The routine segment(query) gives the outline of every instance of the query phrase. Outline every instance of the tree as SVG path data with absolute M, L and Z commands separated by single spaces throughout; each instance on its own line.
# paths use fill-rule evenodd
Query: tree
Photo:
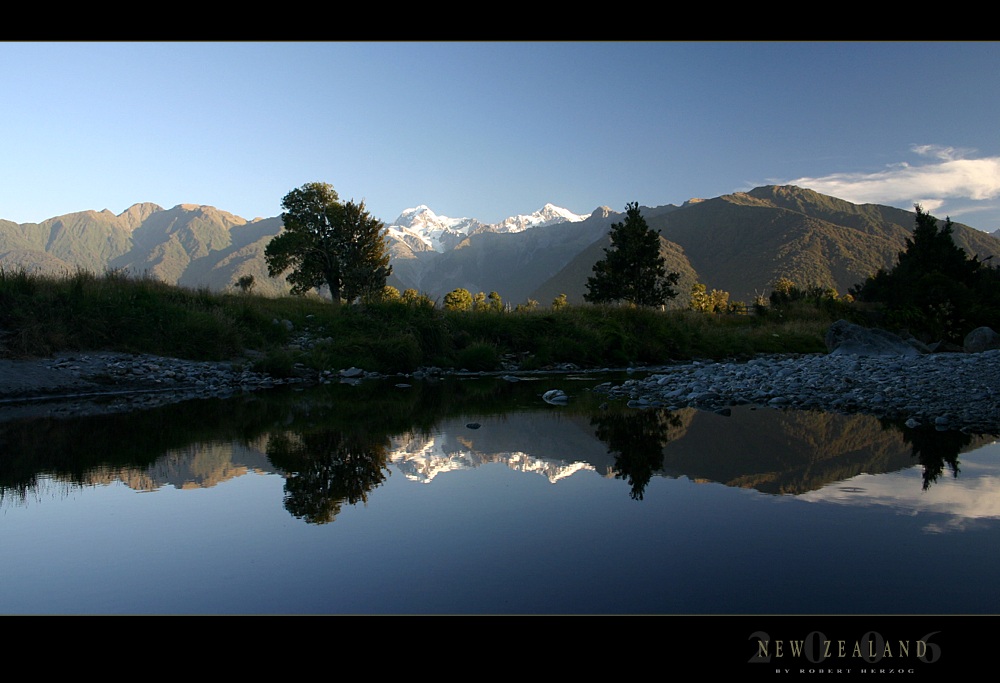
M 234 285 L 240 289 L 242 293 L 247 294 L 251 293 L 256 283 L 253 275 L 245 275 L 240 277 Z
M 384 224 L 369 214 L 363 201 L 357 204 L 352 200 L 343 204 L 332 186 L 325 183 L 309 183 L 291 191 L 282 200 L 284 230 L 267 244 L 265 255 L 269 273 L 273 278 L 290 269 L 289 281 L 294 295 L 327 286 L 335 304 L 345 299 L 351 302 L 364 295 L 381 291 L 391 273 Z
M 462 288 L 458 288 L 445 295 L 443 301 L 443 305 L 446 310 L 465 311 L 471 310 L 473 306 L 473 295 L 466 289 Z
M 415 288 L 407 288 L 401 295 L 401 300 L 406 303 L 413 306 L 420 306 L 430 308 L 434 308 L 434 302 L 428 295 L 419 293 Z
M 973 328 L 985 324 L 992 324 L 997 315 L 988 292 L 994 288 L 983 284 L 994 281 L 993 271 L 975 257 L 971 257 L 952 240 L 953 225 L 949 217 L 940 229 L 935 218 L 927 213 L 917 203 L 915 225 L 912 237 L 907 239 L 905 250 L 899 253 L 895 266 L 889 271 L 881 269 L 858 287 L 852 289 L 851 293 L 858 301 L 882 303 L 887 310 L 889 323 L 910 328 L 913 333 L 921 333 L 933 340 L 947 339 L 957 341 Z
M 678 293 L 670 287 L 677 284 L 679 277 L 678 273 L 666 273 L 665 259 L 660 253 L 659 233 L 649 228 L 641 214 L 637 202 L 626 205 L 626 218 L 624 222 L 613 224 L 610 231 L 611 247 L 603 249 L 606 257 L 593 265 L 594 275 L 586 280 L 587 291 L 584 295 L 585 300 L 592 303 L 626 302 L 640 306 L 661 306 Z
M 500 312 L 503 310 L 503 302 L 501 296 L 495 291 L 491 291 L 487 298 L 487 309 Z
M 390 285 L 385 285 L 380 292 L 374 292 L 370 295 L 371 301 L 386 302 L 396 302 L 401 301 L 401 295 L 398 289 Z
M 709 292 L 704 284 L 700 283 L 695 283 L 692 287 L 691 292 L 691 296 L 688 307 L 691 310 L 708 313 L 720 313 L 728 311 L 729 307 L 729 293 L 721 290 L 714 289 Z
M 691 295 L 688 307 L 691 310 L 702 312 L 708 312 L 710 308 L 710 301 L 704 284 L 700 283 L 696 283 L 692 286 Z

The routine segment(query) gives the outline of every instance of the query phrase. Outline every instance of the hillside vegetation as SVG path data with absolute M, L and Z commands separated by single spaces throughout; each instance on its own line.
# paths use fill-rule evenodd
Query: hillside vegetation
M 679 291 L 684 295 L 695 282 L 730 293 L 732 300 L 752 303 L 757 296 L 768 297 L 776 282 L 786 277 L 804 287 L 832 288 L 842 295 L 877 271 L 891 267 L 913 229 L 915 213 L 892 207 L 852 203 L 795 186 L 767 186 L 708 199 L 688 201 L 681 206 L 640 207 L 649 227 L 660 232 L 661 251 L 671 272 L 680 273 Z M 291 289 L 285 277 L 269 277 L 264 250 L 283 229 L 281 216 L 249 221 L 210 206 L 183 204 L 167 209 L 149 203 L 137 204 L 117 216 L 109 211 L 83 211 L 24 225 L 0 220 L 0 267 L 59 276 L 71 275 L 80 269 L 95 273 L 119 269 L 191 288 L 205 287 L 218 292 L 231 291 L 241 278 L 254 277 L 255 293 L 281 297 Z M 544 303 L 563 293 L 570 304 L 582 304 L 587 279 L 608 243 L 609 226 L 622 220 L 622 212 L 599 206 L 586 220 L 551 224 L 513 233 L 493 232 L 485 225 L 437 253 L 412 235 L 409 241 L 393 240 L 389 247 L 393 271 L 387 283 L 402 291 L 412 287 L 438 301 L 455 288 L 498 293 L 507 301 L 520 304 L 530 298 Z M 983 260 L 1000 254 L 1000 238 L 956 222 L 953 236 L 958 246 Z
M 150 277 L 135 278 L 116 271 L 99 276 L 84 272 L 63 278 L 0 270 L 0 353 L 7 357 L 43 356 L 59 352 L 106 350 L 154 354 L 204 360 L 254 361 L 259 369 L 282 375 L 303 370 L 336 370 L 353 366 L 387 373 L 410 372 L 424 366 L 485 371 L 514 367 L 535 369 L 570 363 L 589 368 L 652 364 L 694 358 L 744 357 L 759 353 L 817 352 L 824 350 L 823 334 L 837 312 L 806 304 L 769 316 L 705 314 L 693 311 L 668 311 L 592 305 L 542 309 L 452 311 L 437 308 L 427 299 L 336 306 L 318 297 L 268 297 L 246 293 L 221 293 L 170 285 Z
M 653 236 L 641 253 L 657 248 L 668 273 L 677 273 L 676 294 L 664 309 L 582 304 L 588 278 L 610 242 L 609 229 L 623 214 L 598 210 L 586 220 L 533 228 L 522 233 L 476 232 L 442 254 L 397 250 L 387 288 L 350 305 L 336 305 L 318 295 L 289 296 L 289 279 L 270 277 L 264 255 L 282 229 L 281 218 L 246 220 L 207 206 L 181 205 L 167 211 L 153 204 L 138 204 L 117 216 L 108 211 L 71 214 L 35 225 L 0 221 L 0 356 L 42 356 L 63 351 L 109 350 L 150 353 L 193 359 L 253 359 L 259 369 L 279 373 L 358 367 L 383 372 L 410 372 L 424 366 L 474 370 L 530 369 L 572 364 L 583 367 L 618 367 L 688 359 L 746 357 L 758 353 L 823 352 L 823 336 L 831 321 L 843 318 L 916 336 L 920 341 L 958 343 L 975 326 L 1000 327 L 1000 273 L 989 260 L 1000 253 L 1000 239 L 947 219 L 939 230 L 933 216 L 877 205 L 859 205 L 792 186 L 767 186 L 747 192 L 652 209 L 634 206 Z M 426 257 L 436 272 L 434 292 L 413 284 L 400 295 L 399 278 L 428 274 L 416 264 Z M 467 285 L 483 278 L 502 282 L 496 287 Z

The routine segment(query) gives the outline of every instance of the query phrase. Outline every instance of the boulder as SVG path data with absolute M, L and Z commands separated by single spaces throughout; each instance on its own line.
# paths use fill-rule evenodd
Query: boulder
M 988 327 L 980 327 L 973 330 L 965 337 L 963 345 L 964 349 L 967 353 L 977 353 L 993 349 L 1000 348 L 1000 335 L 992 329 Z
M 566 404 L 568 400 L 568 396 L 561 390 L 557 389 L 553 389 L 545 392 L 542 397 L 545 402 L 556 405 Z
M 920 355 L 921 351 L 901 337 L 881 329 L 867 328 L 849 322 L 845 320 L 840 320 L 832 324 L 825 335 L 825 344 L 830 354 L 866 356 L 903 356 L 914 357 Z

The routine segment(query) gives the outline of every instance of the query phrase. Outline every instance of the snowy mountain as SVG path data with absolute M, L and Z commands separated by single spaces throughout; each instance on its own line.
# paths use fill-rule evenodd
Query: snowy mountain
M 452 218 L 437 215 L 428 206 L 422 205 L 404 211 L 391 225 L 387 226 L 389 238 L 404 242 L 417 251 L 431 250 L 440 253 L 452 248 L 469 234 L 484 225 L 477 220 L 470 218 Z
M 641 208 L 649 227 L 660 232 L 661 248 L 669 271 L 681 273 L 676 304 L 683 307 L 695 282 L 730 293 L 733 301 L 751 301 L 780 277 L 845 292 L 880 268 L 890 267 L 913 231 L 914 213 L 884 205 L 858 205 L 794 186 L 766 186 L 704 200 Z M 144 202 L 116 215 L 108 211 L 82 211 L 23 225 L 0 219 L 0 268 L 60 275 L 82 269 L 100 274 L 108 269 L 147 275 L 172 284 L 233 292 L 242 277 L 253 276 L 257 293 L 275 297 L 289 292 L 286 277 L 270 278 L 265 257 L 267 243 L 282 230 L 281 216 L 249 221 L 210 206 L 183 204 L 167 209 Z M 583 303 L 587 277 L 610 243 L 609 228 L 624 215 L 601 205 L 585 217 L 548 204 L 537 212 L 490 224 L 475 219 L 438 216 L 425 205 L 405 211 L 389 228 L 392 273 L 387 283 L 402 292 L 411 287 L 437 301 L 458 287 L 475 294 L 495 292 L 514 305 L 533 299 L 544 306 L 563 293 L 572 304 Z M 955 223 L 955 243 L 982 260 L 1000 253 L 1000 236 Z
M 613 470 L 614 458 L 600 440 L 595 439 L 589 417 L 568 417 L 554 426 L 541 419 L 540 414 L 532 412 L 512 412 L 502 417 L 503 429 L 495 428 L 497 418 L 482 416 L 483 428 L 474 433 L 467 427 L 468 417 L 444 419 L 436 427 L 433 434 L 417 431 L 391 437 L 389 459 L 407 480 L 427 484 L 442 474 L 494 464 L 502 464 L 515 471 L 541 475 L 554 484 L 581 471 L 605 473 Z
M 531 214 L 514 216 L 495 224 L 485 224 L 474 218 L 452 218 L 437 215 L 425 205 L 407 209 L 388 227 L 389 238 L 406 243 L 414 251 L 431 251 L 442 253 L 453 248 L 468 236 L 485 232 L 504 233 L 518 233 L 533 228 L 568 222 L 578 222 L 586 219 L 589 215 L 579 215 L 547 203 L 543 208 Z
M 578 222 L 587 219 L 590 214 L 578 215 L 552 204 L 546 204 L 543 208 L 529 215 L 521 215 L 508 218 L 497 224 L 489 226 L 493 232 L 504 233 L 516 233 L 529 229 L 567 222 Z

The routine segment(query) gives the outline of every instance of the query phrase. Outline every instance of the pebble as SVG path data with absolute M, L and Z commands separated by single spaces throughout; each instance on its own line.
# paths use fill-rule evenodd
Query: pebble
M 933 425 L 940 429 L 1000 435 L 1000 349 L 978 353 L 943 353 L 906 357 L 868 357 L 834 354 L 783 356 L 762 356 L 743 362 L 689 363 L 663 368 L 643 378 L 594 388 L 635 407 L 656 405 L 674 409 L 689 407 L 718 411 L 734 405 L 747 404 L 795 409 L 812 409 L 846 413 L 863 413 L 905 422 L 909 425 Z

